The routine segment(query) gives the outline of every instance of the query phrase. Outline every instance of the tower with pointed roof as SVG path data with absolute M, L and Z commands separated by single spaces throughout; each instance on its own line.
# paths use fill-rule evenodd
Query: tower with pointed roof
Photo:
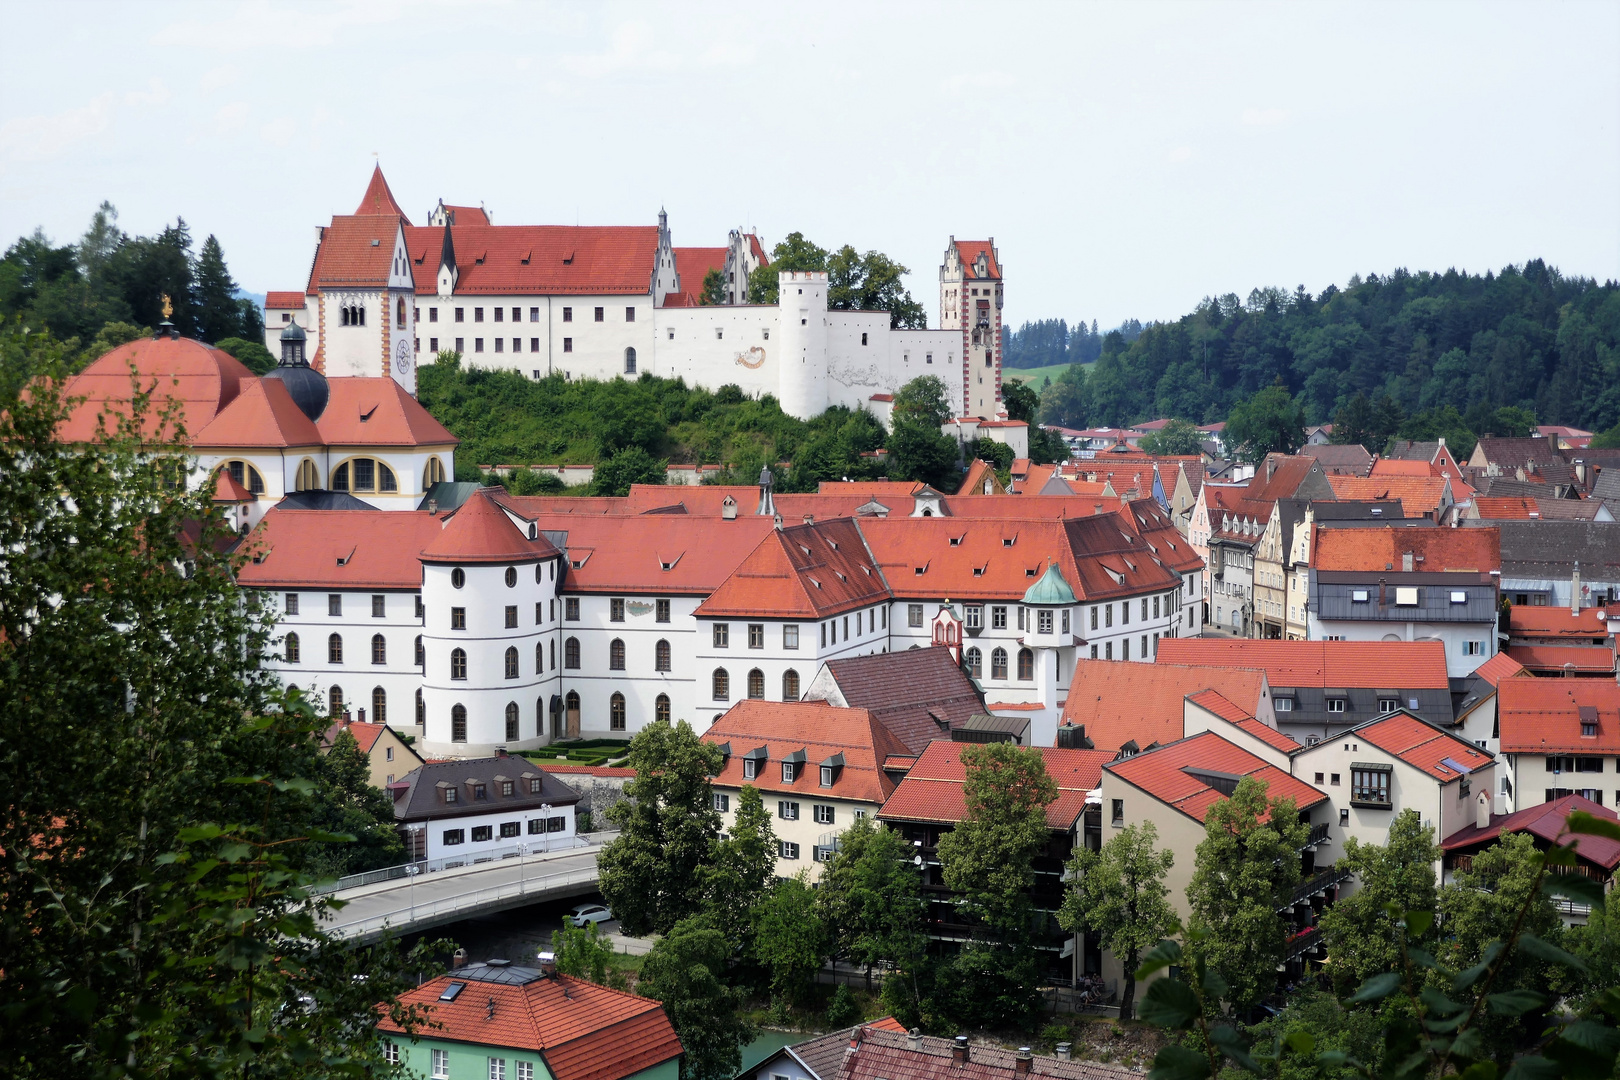
M 962 334 L 962 364 L 959 405 L 961 415 L 993 420 L 1006 417 L 1001 393 L 1002 355 L 1003 270 L 993 238 L 982 241 L 958 241 L 951 236 L 940 269 L 940 328 L 958 331 Z

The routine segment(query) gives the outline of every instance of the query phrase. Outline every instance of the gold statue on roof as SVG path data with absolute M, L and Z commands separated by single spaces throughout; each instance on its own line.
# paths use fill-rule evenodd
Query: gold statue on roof
M 162 296 L 162 313 L 165 319 L 171 318 L 173 313 L 173 307 L 170 296 L 165 292 Z

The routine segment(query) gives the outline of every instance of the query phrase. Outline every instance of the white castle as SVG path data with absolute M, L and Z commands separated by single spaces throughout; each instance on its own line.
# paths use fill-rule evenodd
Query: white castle
M 734 383 L 750 394 L 774 394 L 788 414 L 807 419 L 834 405 L 869 408 L 887 420 L 887 402 L 900 386 L 923 374 L 942 378 L 961 418 L 1006 419 L 1001 399 L 1002 268 L 993 241 L 949 242 L 940 269 L 939 330 L 893 329 L 885 311 L 829 310 L 827 274 L 783 272 L 776 305 L 745 304 L 748 274 L 768 261 L 757 235 L 734 229 L 723 248 L 676 248 L 663 211 L 656 226 L 496 226 L 484 208 L 437 205 L 423 226 L 413 225 L 394 199 L 379 166 L 357 210 L 321 228 L 306 289 L 267 295 L 266 346 L 277 353 L 282 332 L 295 322 L 305 330 L 311 366 L 330 377 L 390 377 L 414 394 L 416 366 L 444 351 L 458 352 L 466 365 L 519 371 L 537 379 L 559 372 L 568 378 L 634 377 L 646 372 L 709 388 Z M 726 304 L 700 305 L 697 294 L 709 269 L 721 271 Z

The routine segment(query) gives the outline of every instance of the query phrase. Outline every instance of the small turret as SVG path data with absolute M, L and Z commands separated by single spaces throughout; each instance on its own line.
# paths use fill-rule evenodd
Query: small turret
M 295 404 L 312 421 L 318 420 L 328 403 L 330 390 L 325 376 L 309 366 L 305 355 L 306 333 L 294 319 L 281 333 L 281 357 L 277 367 L 263 377 L 282 381 Z

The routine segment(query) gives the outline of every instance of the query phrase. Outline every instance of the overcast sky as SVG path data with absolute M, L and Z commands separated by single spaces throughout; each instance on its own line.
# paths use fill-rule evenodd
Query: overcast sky
M 0 76 L 0 243 L 41 225 L 59 243 L 78 237 L 102 198 L 116 204 L 125 230 L 146 234 L 182 214 L 198 239 L 215 232 L 241 285 L 254 292 L 305 285 L 316 226 L 355 208 L 377 154 L 398 200 L 418 224 L 437 200 L 486 204 L 497 223 L 651 224 L 666 206 L 677 245 L 720 245 L 729 227 L 755 225 L 769 244 L 796 229 L 822 245 L 880 249 L 911 268 L 910 288 L 937 321 L 937 268 L 948 237 L 995 238 L 1007 271 L 1007 320 L 1176 318 L 1206 295 L 1301 284 L 1313 292 L 1358 273 L 1455 267 L 1478 272 L 1540 256 L 1569 274 L 1620 279 L 1620 3 L 1101 4 L 703 3 L 615 4 L 332 2 L 317 4 L 5 3 L 6 57 Z

